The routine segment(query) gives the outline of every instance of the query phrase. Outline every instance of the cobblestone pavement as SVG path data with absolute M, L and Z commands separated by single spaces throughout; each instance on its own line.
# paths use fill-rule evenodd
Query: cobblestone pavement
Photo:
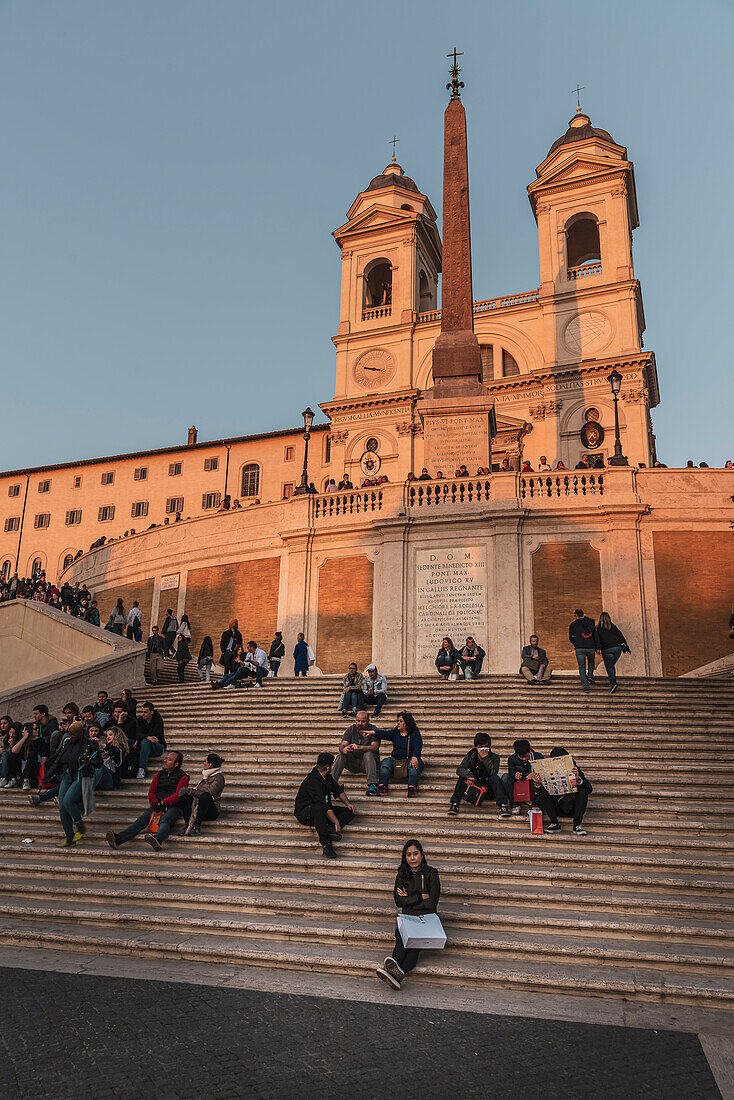
M 697 1036 L 691 1034 L 385 1005 L 208 986 L 1 968 L 0 1096 L 5 1100 L 21 1097 L 170 1100 L 177 1098 L 297 1098 L 307 1100 L 345 1095 L 351 1100 L 397 1097 L 403 1100 L 434 1097 L 566 1100 L 694 1097 L 698 1100 L 720 1097 Z

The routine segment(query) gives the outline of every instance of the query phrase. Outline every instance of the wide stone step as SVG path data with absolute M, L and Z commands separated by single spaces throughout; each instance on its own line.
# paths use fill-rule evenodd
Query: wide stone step
M 214 860 L 200 860 L 193 871 L 191 866 L 180 868 L 178 862 L 153 865 L 144 855 L 137 859 L 128 851 L 124 860 L 76 857 L 73 864 L 34 863 L 26 858 L 5 857 L 6 876 L 0 880 L 0 891 L 13 894 L 46 893 L 57 890 L 81 892 L 127 888 L 150 893 L 164 901 L 166 892 L 192 899 L 194 889 L 216 904 L 220 898 L 252 897 L 261 907 L 268 908 L 276 897 L 311 909 L 315 897 L 326 900 L 326 908 L 355 904 L 360 908 L 377 904 L 382 913 L 395 876 L 391 868 L 377 867 L 346 874 L 342 863 L 337 868 L 326 862 L 306 874 L 285 864 L 271 871 L 235 870 Z M 670 922 L 672 918 L 683 918 L 668 926 L 679 930 L 700 920 L 724 937 L 730 935 L 734 918 L 734 901 L 730 895 L 689 897 L 645 886 L 643 890 L 581 886 L 568 881 L 557 887 L 531 878 L 519 885 L 479 873 L 452 876 L 442 884 L 442 903 L 455 903 L 461 913 L 468 902 L 485 907 L 501 907 L 530 912 L 533 922 L 555 907 L 579 909 L 583 914 L 611 912 Z
M 93 926 L 82 927 L 82 937 L 70 922 L 7 917 L 0 918 L 0 943 L 78 951 L 81 941 L 86 951 L 113 954 L 134 954 L 139 957 L 173 957 L 215 964 L 250 965 L 332 973 L 336 967 L 341 975 L 370 976 L 393 939 L 388 933 L 367 948 L 360 940 L 345 949 L 345 943 L 306 942 L 301 940 L 192 933 L 183 936 L 180 931 L 131 929 Z M 613 965 L 609 960 L 564 958 L 544 963 L 540 957 L 529 968 L 527 957 L 517 960 L 474 953 L 468 955 L 449 948 L 442 952 L 425 952 L 411 981 L 427 980 L 477 984 L 487 988 L 518 989 L 565 994 L 571 989 L 576 993 L 719 1007 L 734 1002 L 734 980 L 719 968 L 707 966 L 694 972 L 649 966 Z
M 186 888 L 158 883 L 152 889 L 150 882 L 129 884 L 91 883 L 81 876 L 49 884 L 46 877 L 25 875 L 0 882 L 0 894 L 12 895 L 8 901 L 0 900 L 0 908 L 23 905 L 32 911 L 34 902 L 80 906 L 82 912 L 87 905 L 116 906 L 123 912 L 137 908 L 148 913 L 168 908 L 175 920 L 178 910 L 195 911 L 200 917 L 225 910 L 241 919 L 247 914 L 269 914 L 299 918 L 312 915 L 314 895 L 334 919 L 351 922 L 376 922 L 385 925 L 385 898 L 361 894 L 358 882 L 334 895 L 333 890 L 321 892 L 312 887 L 309 896 L 271 887 L 267 889 L 213 887 L 200 884 Z M 669 943 L 683 944 L 692 941 L 699 946 L 725 947 L 729 958 L 734 962 L 734 924 L 699 918 L 665 920 L 648 912 L 626 915 L 592 912 L 571 903 L 556 907 L 547 905 L 540 911 L 528 906 L 503 905 L 494 898 L 463 900 L 444 891 L 441 906 L 443 920 L 453 928 L 489 928 L 493 933 L 511 931 L 532 934 L 543 931 L 562 937 L 582 933 L 586 936 L 621 938 L 632 937 L 637 941 L 666 939 Z

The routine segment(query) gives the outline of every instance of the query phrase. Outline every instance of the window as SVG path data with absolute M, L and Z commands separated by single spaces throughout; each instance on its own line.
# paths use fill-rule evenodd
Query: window
M 73 488 L 76 489 L 81 488 L 82 482 L 82 478 L 79 474 L 73 478 Z
M 101 484 L 105 485 L 109 485 L 113 484 L 114 480 L 114 473 L 111 471 L 107 471 L 102 473 L 101 478 Z
M 294 483 L 284 483 L 282 491 L 282 499 L 288 499 L 293 496 L 294 490 Z
M 327 433 L 325 438 L 324 451 L 324 460 L 325 464 L 330 463 L 331 459 L 331 451 L 332 439 L 330 433 Z
M 134 479 L 139 481 L 143 480 L 147 480 L 148 472 L 148 467 L 139 467 L 134 469 Z
M 31 575 L 33 576 L 41 571 L 43 567 L 43 563 L 41 557 L 35 557 L 32 563 L 31 570 Z
M 480 345 L 480 351 L 482 367 L 482 378 L 485 383 L 494 379 L 494 349 L 493 345 Z
M 169 476 L 180 476 L 182 473 L 182 463 L 180 462 L 169 463 Z
M 577 216 L 566 229 L 567 261 L 568 269 L 574 269 L 584 264 L 601 261 L 600 242 L 598 223 L 595 217 L 587 212 Z
M 6 519 L 4 529 L 6 533 L 9 533 L 19 531 L 20 525 L 20 519 L 19 515 L 14 517 L 10 517 Z
M 36 514 L 34 521 L 34 528 L 38 529 L 43 528 L 48 528 L 50 525 L 50 513 L 42 513 L 40 514 Z
M 386 259 L 379 259 L 372 262 L 365 271 L 363 279 L 363 309 L 369 309 L 381 306 L 389 307 L 391 303 L 392 285 L 392 266 Z
M 430 280 L 423 269 L 419 274 L 419 312 L 426 312 L 436 309 L 435 284 Z
M 2 575 L 3 579 L 7 580 L 10 576 L 11 564 L 10 560 L 6 560 L 3 564 L 2 569 Z
M 221 492 L 209 492 L 202 495 L 202 509 L 207 510 L 219 508 L 221 501 Z
M 38 487 L 38 493 L 46 493 L 50 491 L 51 485 L 51 480 L 44 480 L 39 482 Z
M 103 506 L 99 508 L 98 517 L 98 522 L 104 522 L 114 520 L 115 509 L 115 505 L 109 505 L 107 506 Z
M 82 518 L 82 512 L 80 508 L 76 510 L 71 510 L 66 512 L 66 517 L 65 522 L 67 526 L 77 525 L 81 524 Z
M 204 461 L 204 471 L 214 471 L 218 470 L 219 466 L 219 460 L 216 456 L 214 457 L 206 458 Z
M 70 566 L 73 562 L 74 558 L 73 554 L 69 553 L 64 556 L 62 568 L 64 570 Z
M 149 502 L 147 501 L 139 501 L 132 504 L 131 513 L 131 518 L 138 518 L 148 516 Z
M 259 492 L 259 466 L 253 462 L 244 466 L 242 473 L 242 478 L 241 497 L 257 497 Z
M 9 497 L 14 498 L 19 496 L 21 487 L 20 484 L 14 484 L 9 486 L 8 493 Z
M 295 446 L 286 446 L 285 451 L 285 461 L 287 462 L 294 461 L 295 457 Z
M 166 513 L 170 515 L 178 512 L 182 512 L 184 507 L 184 497 L 173 497 L 167 499 L 166 506 Z
M 507 377 L 517 375 L 520 373 L 519 366 L 513 356 L 503 348 L 503 377 Z

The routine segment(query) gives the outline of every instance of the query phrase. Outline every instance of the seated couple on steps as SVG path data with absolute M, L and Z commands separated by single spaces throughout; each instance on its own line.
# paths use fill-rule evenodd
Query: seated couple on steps
M 442 679 L 447 680 L 452 679 L 457 680 L 462 677 L 467 681 L 478 678 L 486 653 L 476 642 L 473 636 L 467 636 L 465 645 L 460 651 L 456 649 L 451 638 L 446 635 L 442 640 L 441 646 L 434 663 Z
M 544 788 L 542 778 L 533 768 L 533 761 L 543 759 L 543 754 L 533 751 L 528 739 L 517 739 L 513 745 L 513 753 L 508 757 L 507 772 L 500 777 L 500 756 L 491 751 L 491 739 L 487 733 L 477 733 L 474 739 L 474 746 L 464 758 L 456 770 L 459 777 L 451 797 L 448 813 L 452 817 L 459 814 L 461 801 L 467 801 L 474 805 L 481 805 L 487 795 L 493 796 L 502 819 L 521 813 L 520 792 L 517 785 L 529 780 L 529 803 L 547 816 L 550 822 L 544 832 L 553 833 L 561 831 L 558 815 L 573 818 L 573 833 L 578 836 L 587 835 L 582 824 L 592 786 L 573 758 L 573 770 L 577 791 L 558 796 L 552 795 Z M 571 755 L 561 746 L 551 749 L 551 758 Z
M 106 838 L 109 845 L 115 851 L 145 830 L 144 839 L 154 851 L 160 851 L 176 821 L 183 817 L 185 824 L 179 836 L 199 836 L 203 822 L 214 820 L 219 816 L 225 779 L 222 769 L 223 758 L 215 753 L 208 753 L 201 780 L 194 789 L 189 786 L 190 777 L 183 769 L 183 753 L 171 751 L 166 754 L 163 767 L 153 778 L 148 791 L 148 807 L 123 832 L 107 831 Z
M 366 710 L 359 710 L 354 722 L 344 733 L 331 773 L 337 782 L 344 768 L 352 774 L 365 774 L 368 785 L 365 794 L 387 796 L 391 779 L 407 780 L 407 796 L 415 798 L 424 764 L 422 759 L 423 741 L 412 715 L 405 710 L 398 714 L 395 728 L 388 730 L 379 730 L 369 720 Z M 379 748 L 381 740 L 392 742 L 391 752 L 380 761 Z

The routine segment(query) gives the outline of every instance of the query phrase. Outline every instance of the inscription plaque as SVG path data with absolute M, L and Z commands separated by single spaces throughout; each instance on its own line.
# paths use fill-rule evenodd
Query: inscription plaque
M 416 552 L 415 577 L 415 666 L 418 673 L 436 672 L 434 662 L 444 634 L 450 636 L 458 649 L 463 648 L 466 636 L 473 635 L 478 643 L 486 650 L 486 607 L 487 577 L 485 549 L 479 546 L 459 546 L 446 549 L 420 550 Z
M 451 477 L 462 463 L 467 464 L 470 474 L 474 475 L 478 467 L 488 467 L 490 463 L 490 441 L 488 412 L 474 414 L 424 414 L 424 461 L 432 476 L 439 470 L 447 477 Z

